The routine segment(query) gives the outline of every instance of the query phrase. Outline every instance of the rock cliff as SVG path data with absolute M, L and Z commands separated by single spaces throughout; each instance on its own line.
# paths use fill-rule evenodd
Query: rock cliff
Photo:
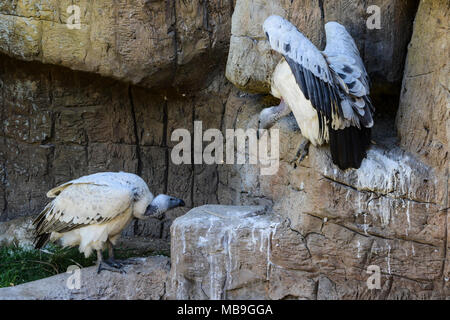
M 69 29 L 65 23 L 71 14 L 66 9 L 73 1 L 0 1 L 0 221 L 34 215 L 44 207 L 46 191 L 57 184 L 85 174 L 108 170 L 123 170 L 137 173 L 147 181 L 153 193 L 169 193 L 185 199 L 191 212 L 175 220 L 186 211 L 178 210 L 163 219 L 132 223 L 124 235 L 171 240 L 171 269 L 164 298 L 356 299 L 433 299 L 450 297 L 449 271 L 448 164 L 449 104 L 448 36 L 450 8 L 446 0 L 373 1 L 381 10 L 381 29 L 367 29 L 367 1 L 300 0 L 174 1 L 164 0 L 77 1 L 81 11 L 81 29 Z M 303 139 L 293 118 L 287 118 L 277 124 L 280 134 L 280 169 L 275 176 L 261 176 L 257 165 L 174 165 L 169 158 L 175 143 L 170 138 L 174 129 L 185 128 L 192 132 L 196 120 L 203 120 L 203 129 L 256 128 L 259 111 L 275 102 L 267 95 L 272 70 L 280 57 L 270 52 L 261 29 L 262 22 L 270 13 L 289 17 L 319 48 L 325 45 L 324 23 L 333 20 L 343 23 L 355 38 L 373 82 L 373 96 L 377 114 L 372 147 L 360 170 L 341 171 L 332 164 L 327 148 L 310 148 L 309 155 L 300 165 L 295 163 L 296 152 Z M 376 265 L 381 270 L 381 290 L 369 290 L 366 283 L 368 267 Z M 222 206 L 199 207 L 205 204 L 218 204 Z M 8 224 L 1 229 L 12 231 Z

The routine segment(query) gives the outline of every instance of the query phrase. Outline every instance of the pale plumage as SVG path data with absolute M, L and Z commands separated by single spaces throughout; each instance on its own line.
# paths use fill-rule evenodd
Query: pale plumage
M 272 94 L 276 97 L 284 100 L 295 116 L 303 135 L 315 145 L 320 145 L 330 142 L 331 151 L 334 162 L 343 169 L 359 167 L 370 142 L 370 129 L 373 125 L 373 114 L 374 110 L 369 97 L 370 88 L 368 76 L 355 43 L 350 35 L 343 26 L 335 22 L 328 22 L 325 27 L 327 39 L 327 47 L 322 53 L 293 25 L 288 21 L 278 16 L 272 16 L 265 20 L 263 27 L 272 49 L 284 55 L 272 76 Z M 272 120 L 280 117 L 269 116 L 267 111 L 259 118 L 264 129 L 274 124 Z M 277 108 L 271 111 L 286 114 L 285 110 Z
M 291 108 L 291 109 L 298 124 L 302 131 L 303 136 L 309 140 L 313 145 L 318 146 L 328 141 L 328 130 L 324 131 L 323 137 L 316 133 L 320 131 L 318 114 L 302 93 L 287 62 L 283 59 L 277 66 L 272 76 L 272 87 L 271 85 L 272 95 L 278 97 L 282 97 L 288 106 L 302 105 L 302 108 Z M 278 86 L 278 84 L 283 84 L 282 86 Z
M 63 246 L 79 246 L 79 250 L 87 256 L 91 254 L 93 250 L 100 251 L 107 245 L 114 245 L 119 237 L 121 232 L 133 218 L 144 219 L 151 215 L 158 214 L 175 207 L 185 205 L 182 200 L 164 195 L 155 198 L 142 178 L 134 174 L 122 172 L 117 173 L 107 172 L 88 175 L 66 183 L 51 190 L 46 194 L 50 198 L 54 198 L 44 209 L 34 221 L 37 248 L 44 246 L 47 242 L 59 240 Z

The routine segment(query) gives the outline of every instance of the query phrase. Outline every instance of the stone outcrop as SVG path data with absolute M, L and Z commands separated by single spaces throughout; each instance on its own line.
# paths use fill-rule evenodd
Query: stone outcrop
M 72 16 L 76 13 L 68 8 L 75 3 L 69 0 L 29 1 L 3 1 L 0 5 L 0 51 L 18 59 L 40 61 L 44 63 L 64 66 L 72 69 L 95 73 L 148 87 L 173 85 L 178 86 L 199 86 L 206 77 L 225 59 L 229 40 L 230 19 L 233 8 L 233 1 L 172 1 L 122 0 L 114 2 L 106 0 L 83 0 L 75 2 L 80 11 L 80 27 L 76 28 L 66 25 L 76 23 Z
M 420 5 L 414 26 L 414 31 L 408 52 L 406 63 L 397 122 L 398 131 L 402 147 L 416 154 L 421 160 L 438 169 L 443 173 L 448 172 L 450 123 L 449 125 L 450 84 L 449 80 L 450 67 L 449 63 L 450 57 L 450 43 L 448 34 L 450 15 L 450 7 L 447 1 L 422 1 Z
M 295 164 L 296 151 L 303 140 L 293 118 L 284 119 L 275 128 L 280 130 L 280 169 L 277 175 L 265 177 L 259 175 L 259 169 L 251 166 L 235 166 L 221 171 L 221 201 L 232 200 L 244 204 L 273 205 L 272 212 L 286 221 L 291 229 L 300 234 L 311 256 L 306 273 L 292 282 L 301 286 L 313 281 L 319 289 L 307 298 L 353 299 L 358 298 L 421 299 L 444 298 L 449 296 L 448 218 L 448 154 L 447 129 L 449 121 L 448 108 L 448 87 L 444 79 L 448 57 L 445 50 L 448 41 L 444 31 L 448 16 L 448 3 L 421 1 L 409 50 L 402 94 L 402 101 L 397 119 L 401 149 L 397 142 L 392 110 L 387 112 L 377 99 L 377 89 L 400 80 L 403 74 L 402 67 L 406 42 L 401 43 L 394 39 L 392 30 L 401 30 L 403 40 L 410 29 L 415 6 L 410 2 L 386 3 L 380 7 L 393 9 L 383 19 L 388 21 L 390 33 L 376 30 L 368 31 L 377 37 L 362 37 L 360 31 L 366 24 L 356 22 L 363 18 L 362 4 L 355 5 L 356 18 L 335 13 L 346 6 L 345 1 L 327 2 L 323 5 L 325 21 L 333 19 L 344 22 L 356 39 L 374 81 L 376 109 L 379 115 L 374 130 L 374 144 L 360 170 L 341 171 L 331 163 L 327 147 L 310 149 L 308 158 L 300 164 Z M 238 0 L 236 8 L 243 7 L 233 20 L 231 45 L 227 68 L 227 78 L 240 88 L 250 91 L 267 92 L 273 58 L 263 46 L 263 36 L 259 25 L 269 13 L 283 14 L 294 21 L 300 10 L 292 11 L 290 2 L 272 1 L 252 3 Z M 228 101 L 225 119 L 226 124 L 245 129 L 256 128 L 258 115 L 262 108 L 272 104 L 259 96 L 233 92 Z M 316 18 L 296 22 L 300 29 L 318 45 L 323 45 L 322 30 L 307 23 L 318 23 L 321 11 L 305 5 L 306 11 Z M 382 274 L 382 289 L 367 292 L 367 268 L 371 265 L 380 266 Z M 410 18 L 397 16 L 396 10 L 410 12 Z M 247 68 L 254 65 L 259 66 L 251 74 Z M 250 14 L 257 23 L 247 24 Z M 266 13 L 255 16 L 252 10 Z M 286 251 L 297 252 L 293 245 Z M 432 41 L 431 55 L 427 49 Z M 306 271 L 304 267 L 295 270 Z
M 18 218 L 6 222 L 0 223 L 0 246 L 4 246 L 17 245 L 21 247 L 30 248 L 33 244 L 33 228 L 32 223 L 33 217 L 27 216 L 25 217 Z
M 272 238 L 277 232 L 278 222 L 276 217 L 266 214 L 264 207 L 234 207 L 205 205 L 192 210 L 187 214 L 177 219 L 172 226 L 171 251 L 172 266 L 170 278 L 168 285 L 168 299 L 268 299 L 271 294 L 267 289 L 267 285 L 270 275 L 270 261 L 272 242 Z M 305 247 L 304 252 L 296 254 L 302 261 L 307 254 Z
M 166 292 L 165 284 L 170 267 L 170 263 L 168 257 L 156 256 L 153 257 L 141 258 L 132 265 L 127 265 L 125 274 L 103 271 L 98 275 L 96 266 L 87 268 L 70 270 L 66 273 L 59 274 L 52 277 L 31 282 L 14 287 L 0 288 L 0 300 L 105 300 L 159 300 L 163 298 Z
M 450 4 L 445 1 L 421 1 L 415 22 L 413 36 L 409 48 L 402 88 L 400 104 L 396 122 L 400 139 L 400 145 L 414 154 L 420 159 L 435 169 L 437 173 L 436 186 L 443 212 L 447 218 L 442 225 L 446 224 L 447 254 L 443 272 L 447 280 L 445 284 L 447 292 L 450 292 L 450 284 L 448 280 L 450 276 L 450 239 L 447 234 L 450 227 L 450 221 L 448 217 L 449 199 L 449 156 L 450 118 L 450 82 L 449 76 L 450 71 L 449 60 L 450 56 L 448 30 L 450 26 Z

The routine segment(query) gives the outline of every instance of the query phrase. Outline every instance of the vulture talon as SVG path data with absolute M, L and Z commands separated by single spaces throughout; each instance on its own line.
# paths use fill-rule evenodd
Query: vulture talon
M 120 261 L 110 258 L 105 262 L 109 265 L 114 268 L 115 268 L 119 269 L 123 267 L 123 263 Z
M 126 274 L 126 272 L 123 267 L 124 266 L 118 267 L 113 265 L 113 264 L 106 261 L 103 261 L 99 263 L 97 271 L 97 274 L 99 274 L 104 270 L 112 272 L 118 272 L 116 273 Z
M 296 163 L 299 164 L 307 157 L 309 153 L 309 150 L 310 142 L 306 140 L 303 142 L 302 142 L 297 152 L 295 160 Z

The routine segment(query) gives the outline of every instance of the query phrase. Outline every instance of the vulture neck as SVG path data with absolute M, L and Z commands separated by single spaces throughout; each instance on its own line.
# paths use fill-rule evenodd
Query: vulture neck
M 145 213 L 146 216 L 156 216 L 162 213 L 164 213 L 165 210 L 164 210 L 156 205 L 154 204 L 150 204 L 147 209 Z

